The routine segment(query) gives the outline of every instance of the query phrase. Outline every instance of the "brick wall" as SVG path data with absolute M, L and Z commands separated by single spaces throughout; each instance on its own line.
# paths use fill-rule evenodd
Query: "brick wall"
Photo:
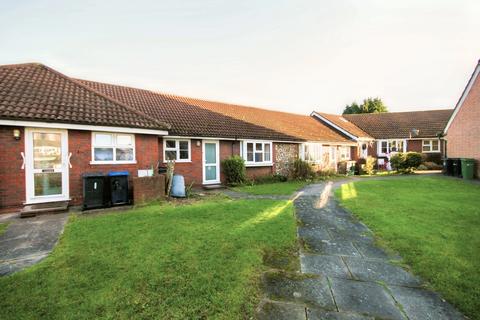
M 447 157 L 472 158 L 476 160 L 476 177 L 480 177 L 480 94 L 480 77 L 477 78 L 470 91 L 448 130 L 446 138 L 447 140 Z
M 4 212 L 13 211 L 22 205 L 25 200 L 25 171 L 21 169 L 23 162 L 21 155 L 21 152 L 25 152 L 25 144 L 24 140 L 25 136 L 23 127 L 0 127 L 0 143 L 1 147 L 0 158 L 0 210 Z M 15 140 L 13 136 L 13 129 L 19 129 L 21 133 L 20 140 Z
M 165 175 L 157 175 L 150 177 L 133 177 L 133 199 L 135 204 L 141 204 L 156 200 L 165 198 Z
M 136 158 L 137 164 L 90 164 L 91 158 L 91 131 L 69 130 L 68 135 L 68 145 L 69 150 L 72 154 L 70 161 L 72 165 L 69 172 L 70 194 L 72 205 L 81 205 L 83 201 L 83 184 L 82 173 L 95 172 L 107 173 L 110 171 L 129 171 L 129 188 L 132 189 L 132 181 L 133 177 L 137 177 L 137 169 L 149 169 L 152 165 L 155 169 L 159 158 L 158 141 L 158 137 L 154 135 L 144 135 L 136 134 L 135 138 Z

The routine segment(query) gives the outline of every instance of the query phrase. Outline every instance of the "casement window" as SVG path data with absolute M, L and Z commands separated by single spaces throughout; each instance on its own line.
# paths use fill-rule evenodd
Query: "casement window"
M 92 164 L 112 164 L 135 163 L 135 136 L 132 134 L 99 132 L 92 132 Z
M 168 139 L 164 139 L 163 142 L 164 158 L 164 162 L 170 161 L 181 162 L 191 162 L 191 144 L 190 140 Z
M 427 153 L 436 152 L 440 152 L 440 140 L 436 139 L 431 139 L 427 140 L 422 140 L 422 152 Z
M 351 158 L 351 148 L 348 146 L 343 146 L 339 148 L 340 160 L 350 160 Z
M 379 156 L 385 156 L 389 153 L 396 152 L 406 152 L 406 140 L 400 139 L 392 139 L 388 140 L 378 140 L 377 142 L 378 148 L 377 152 Z
M 303 151 L 303 159 L 308 162 L 315 163 L 321 163 L 323 158 L 323 151 L 322 144 L 318 143 L 306 143 L 302 145 Z
M 243 156 L 246 162 L 246 165 L 272 165 L 272 142 L 245 141 L 243 144 L 244 148 Z

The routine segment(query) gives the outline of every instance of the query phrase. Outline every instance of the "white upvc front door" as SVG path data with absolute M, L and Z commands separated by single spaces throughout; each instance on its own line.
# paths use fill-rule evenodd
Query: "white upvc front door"
M 219 151 L 219 141 L 215 140 L 203 140 L 202 146 L 203 178 L 203 184 L 215 184 L 220 183 L 220 174 Z
M 68 142 L 68 130 L 37 128 L 25 128 L 25 160 L 26 192 L 26 204 L 60 201 L 64 201 L 69 199 L 69 165 Z

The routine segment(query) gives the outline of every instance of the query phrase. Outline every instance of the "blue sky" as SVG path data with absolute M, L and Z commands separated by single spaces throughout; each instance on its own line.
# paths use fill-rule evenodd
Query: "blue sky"
M 139 87 L 200 98 L 258 106 L 305 114 L 314 109 L 339 114 L 347 103 L 369 96 L 381 97 L 392 111 L 431 109 L 453 107 L 480 56 L 480 1 L 461 0 L 455 1 L 429 0 L 375 1 L 371 0 L 303 1 L 262 0 L 222 1 L 218 0 L 192 1 L 53 1 L 13 1 L 0 0 L 0 64 L 36 61 L 44 63 L 70 76 Z

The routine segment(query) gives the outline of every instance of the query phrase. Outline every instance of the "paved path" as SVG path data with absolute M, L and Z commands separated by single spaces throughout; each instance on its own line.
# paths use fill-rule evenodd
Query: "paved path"
M 58 240 L 59 236 L 63 231 L 64 226 L 68 218 L 68 213 L 44 215 L 31 218 L 21 219 L 16 215 L 5 215 L 1 217 L 0 222 L 9 224 L 6 231 L 0 237 L 0 276 L 10 274 L 32 265 L 42 260 L 52 251 Z
M 274 273 L 265 275 L 264 281 L 267 298 L 260 307 L 259 319 L 310 319 L 423 319 L 439 320 L 446 319 L 464 319 L 460 313 L 436 294 L 423 288 L 421 280 L 403 269 L 395 263 L 400 257 L 386 252 L 374 244 L 371 232 L 368 228 L 339 206 L 333 197 L 332 192 L 335 187 L 352 180 L 308 185 L 295 200 L 296 214 L 299 221 L 298 235 L 305 248 L 300 253 L 302 275 L 293 277 L 285 275 L 280 276 Z

